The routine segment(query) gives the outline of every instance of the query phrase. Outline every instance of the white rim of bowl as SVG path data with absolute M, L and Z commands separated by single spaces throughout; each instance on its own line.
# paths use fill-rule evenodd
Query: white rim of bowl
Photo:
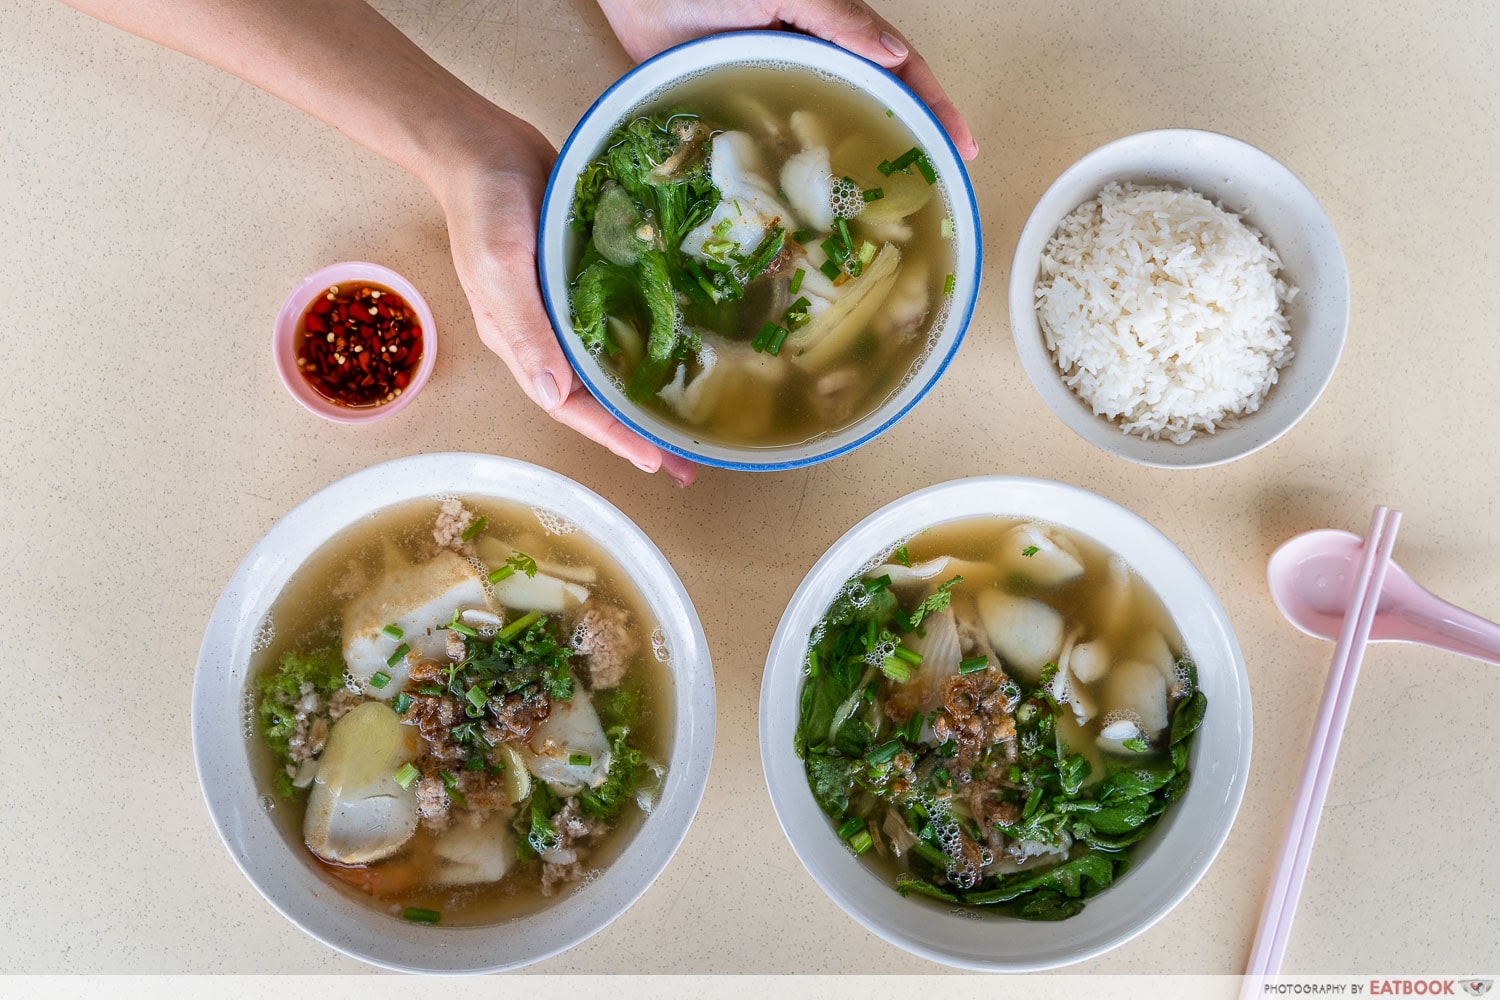
M 554 956 L 596 935 L 628 910 L 661 875 L 680 846 L 701 804 L 714 748 L 715 690 L 709 647 L 692 600 L 668 560 L 638 525 L 603 497 L 559 473 L 514 459 L 470 453 L 438 453 L 406 457 L 363 469 L 322 488 L 281 517 L 250 550 L 229 579 L 206 627 L 194 675 L 191 715 L 194 760 L 201 793 L 219 837 L 239 871 L 277 912 L 311 937 L 345 955 L 393 971 L 443 974 L 496 972 L 520 968 Z M 271 874 L 254 867 L 260 851 L 285 870 L 303 864 L 273 825 L 255 832 L 269 834 L 271 846 L 252 849 L 255 833 L 230 828 L 247 813 L 271 825 L 255 802 L 264 792 L 255 785 L 242 719 L 223 719 L 223 700 L 243 712 L 250 654 L 264 615 L 291 577 L 330 537 L 363 517 L 402 502 L 453 492 L 528 503 L 513 494 L 547 484 L 566 492 L 569 502 L 546 508 L 570 520 L 584 511 L 611 523 L 611 537 L 587 536 L 622 564 L 616 546 L 648 569 L 656 586 L 639 588 L 664 629 L 675 622 L 672 662 L 694 664 L 690 680 L 673 670 L 674 717 L 671 765 L 659 804 L 594 884 L 521 921 L 539 923 L 581 901 L 568 923 L 546 947 L 518 959 L 496 963 L 478 959 L 443 962 L 456 952 L 480 957 L 507 924 L 420 928 L 435 935 L 431 942 L 404 946 L 383 922 L 392 919 L 344 898 L 315 874 L 304 879 L 322 893 L 271 885 Z M 379 929 L 361 941 L 340 934 L 340 908 L 377 917 Z M 304 522 L 336 519 L 339 524 L 312 544 L 292 544 Z M 610 912 L 589 913 L 586 893 L 609 889 L 616 904 Z M 621 887 L 622 864 L 632 859 L 647 873 L 636 886 Z M 245 787 L 231 791 L 219 780 L 226 770 Z M 380 951 L 382 943 L 408 954 L 393 960 Z
M 1201 880 L 1227 840 L 1243 800 L 1251 761 L 1253 725 L 1248 677 L 1243 657 L 1226 612 L 1201 573 L 1164 533 L 1132 511 L 1091 491 L 1055 481 L 1009 476 L 982 476 L 947 481 L 910 493 L 878 509 L 845 532 L 810 569 L 787 604 L 767 654 L 759 706 L 762 765 L 776 817 L 799 860 L 816 883 L 850 918 L 894 946 L 929 960 L 976 971 L 1033 973 L 1089 960 L 1121 946 L 1145 932 L 1179 904 Z M 1238 714 L 1215 716 L 1214 727 L 1237 727 L 1239 756 L 1220 801 L 1211 842 L 1182 862 L 1187 875 L 1173 892 L 1129 928 L 1077 951 L 1034 961 L 987 960 L 928 948 L 910 940 L 882 913 L 898 907 L 928 907 L 935 915 L 944 913 L 922 900 L 902 898 L 889 884 L 881 884 L 891 904 L 879 914 L 866 911 L 820 875 L 822 861 L 813 851 L 836 844 L 837 836 L 811 794 L 803 767 L 792 748 L 805 651 L 810 631 L 844 582 L 881 550 L 863 545 L 866 535 L 886 540 L 879 544 L 893 544 L 925 529 L 975 517 L 1020 517 L 1049 522 L 1046 516 L 1007 512 L 999 507 L 1020 504 L 1023 497 L 1046 511 L 1080 506 L 1093 515 L 1116 521 L 1111 531 L 1128 541 L 1126 545 L 1107 543 L 1091 530 L 1051 522 L 1088 536 L 1135 568 L 1138 564 L 1124 553 L 1146 546 L 1194 585 L 1192 598 L 1174 601 L 1156 591 L 1180 628 L 1189 610 L 1195 627 L 1201 626 L 1195 660 L 1209 644 L 1233 674 L 1232 699 L 1217 691 L 1215 700 L 1239 706 Z M 1200 739 L 1193 748 L 1192 771 L 1201 777 L 1216 762 L 1202 760 Z M 941 497 L 941 514 L 922 514 L 919 508 Z M 1028 923 L 992 917 L 996 927 Z M 836 856 L 859 863 L 839 844 Z M 799 825 L 798 819 L 809 814 L 813 820 Z M 1205 786 L 1190 785 L 1188 796 Z M 793 621 L 794 611 L 806 620 Z
M 1199 469 L 1225 464 L 1258 452 L 1283 437 L 1312 410 L 1333 378 L 1347 338 L 1351 306 L 1347 262 L 1332 222 L 1314 193 L 1290 168 L 1265 150 L 1225 133 L 1199 129 L 1154 129 L 1127 135 L 1092 150 L 1063 171 L 1039 198 L 1017 239 L 1009 280 L 1009 313 L 1013 338 L 1030 382 L 1051 411 L 1075 434 L 1092 445 L 1112 455 L 1144 466 L 1167 469 Z M 1043 234 L 1023 279 L 1022 251 L 1043 224 L 1040 212 L 1060 200 L 1060 193 L 1077 175 L 1091 172 L 1097 163 L 1114 153 L 1166 140 L 1195 140 L 1236 147 L 1264 161 L 1267 169 L 1280 173 L 1313 209 L 1308 222 L 1324 233 L 1335 251 L 1331 261 L 1340 277 L 1337 290 L 1342 302 L 1337 350 L 1332 363 L 1321 374 L 1306 401 L 1283 427 L 1256 445 L 1217 458 L 1172 460 L 1158 459 L 1107 448 L 1076 430 L 1059 409 L 1061 397 L 1054 399 L 1054 388 L 1086 407 L 1076 393 L 1060 383 L 1061 373 L 1044 343 L 1041 352 L 1047 362 L 1044 368 L 1022 344 L 1022 337 L 1042 337 L 1036 311 L 1034 290 L 1040 267 L 1040 254 L 1057 228 L 1056 222 Z M 1060 221 L 1081 203 L 1064 206 L 1056 221 Z M 1191 453 L 1193 443 L 1175 447 L 1185 456 Z M 1090 412 L 1090 418 L 1110 427 L 1112 423 Z M 1239 428 L 1224 428 L 1216 436 L 1230 434 Z M 1139 182 L 1153 182 L 1144 170 Z M 1137 438 L 1114 429 L 1121 438 Z
M 952 362 L 967 333 L 976 306 L 983 261 L 982 235 L 974 187 L 963 161 L 947 133 L 931 110 L 900 78 L 872 62 L 828 41 L 787 31 L 753 30 L 723 33 L 685 42 L 638 64 L 609 87 L 585 112 L 560 150 L 544 193 L 538 239 L 538 263 L 543 301 L 554 332 L 572 368 L 593 397 L 628 428 L 665 450 L 699 464 L 741 471 L 784 471 L 826 462 L 858 448 L 889 430 L 928 394 Z M 699 451 L 646 427 L 628 408 L 614 401 L 612 392 L 589 375 L 574 340 L 566 303 L 556 305 L 551 294 L 546 237 L 551 223 L 564 227 L 577 172 L 570 169 L 565 180 L 560 176 L 584 128 L 612 103 L 623 105 L 609 116 L 610 126 L 661 88 L 656 88 L 630 103 L 615 95 L 647 69 L 705 47 L 726 50 L 721 65 L 770 63 L 799 48 L 818 52 L 826 61 L 873 72 L 895 87 L 893 94 L 908 104 L 896 114 L 907 128 L 917 133 L 919 123 L 932 129 L 962 184 L 962 191 L 949 194 L 957 240 L 971 239 L 974 250 L 973 268 L 957 275 L 945 330 L 955 330 L 951 344 L 934 363 L 931 354 L 921 365 L 927 372 L 898 410 L 854 438 L 821 452 L 817 447 L 849 432 L 850 427 L 818 438 L 810 453 L 797 457 L 751 461 L 742 456 L 760 449 L 769 454 L 808 448 L 807 444 L 792 444 L 753 450 L 718 444 L 698 444 Z M 734 51 L 748 42 L 773 39 L 782 51 L 773 56 L 743 56 Z M 868 423 L 880 412 L 879 407 L 849 427 Z M 893 390 L 887 401 L 911 389 Z M 836 67 L 819 71 L 839 76 Z M 677 430 L 662 422 L 663 431 Z M 692 438 L 687 432 L 677 431 L 685 439 Z M 917 138 L 926 148 L 934 145 Z

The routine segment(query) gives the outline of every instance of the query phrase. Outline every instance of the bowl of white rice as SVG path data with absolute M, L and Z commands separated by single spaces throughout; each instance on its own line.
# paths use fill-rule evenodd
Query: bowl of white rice
M 1312 193 L 1285 165 L 1253 146 L 1220 134 L 1194 130 L 1158 130 L 1128 136 L 1097 149 L 1066 170 L 1039 200 L 1018 241 L 1010 278 L 1010 319 L 1019 357 L 1045 402 L 1074 432 L 1106 451 L 1141 464 L 1172 468 L 1205 467 L 1239 458 L 1274 442 L 1311 409 L 1333 374 L 1346 336 L 1349 308 L 1347 268 L 1332 224 Z

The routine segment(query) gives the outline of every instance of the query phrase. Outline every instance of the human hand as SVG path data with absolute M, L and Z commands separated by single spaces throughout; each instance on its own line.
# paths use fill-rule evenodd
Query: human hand
M 693 38 L 722 31 L 789 26 L 834 43 L 895 73 L 928 105 L 950 135 L 960 155 L 968 161 L 977 155 L 978 145 L 956 106 L 950 101 L 925 60 L 913 50 L 896 29 L 861 0 L 713 0 L 597 0 L 626 52 L 638 61 Z
M 678 486 L 688 486 L 695 480 L 696 466 L 642 438 L 612 416 L 577 379 L 557 341 L 539 293 L 536 247 L 542 197 L 556 153 L 546 139 L 527 123 L 494 109 L 499 117 L 474 131 L 470 149 L 462 156 L 434 166 L 428 182 L 446 213 L 455 268 L 473 311 L 477 329 L 484 343 L 505 362 L 526 394 L 552 417 L 650 473 L 663 469 Z

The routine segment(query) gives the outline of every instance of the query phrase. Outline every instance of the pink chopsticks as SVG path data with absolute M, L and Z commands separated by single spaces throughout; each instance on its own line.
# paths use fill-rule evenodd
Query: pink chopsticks
M 1401 515 L 1381 505 L 1375 509 L 1350 601 L 1346 610 L 1301 779 L 1251 953 L 1241 997 L 1261 996 L 1263 979 L 1279 974 L 1353 695 L 1355 684 L 1389 564 Z

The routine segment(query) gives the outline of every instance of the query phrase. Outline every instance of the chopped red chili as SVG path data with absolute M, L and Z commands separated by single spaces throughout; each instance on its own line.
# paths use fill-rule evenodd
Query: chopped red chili
M 298 369 L 314 390 L 324 397 L 347 407 L 377 406 L 393 401 L 406 389 L 423 354 L 422 332 L 413 310 L 398 294 L 376 283 L 347 282 L 332 286 L 312 301 L 300 320 L 295 342 Z

